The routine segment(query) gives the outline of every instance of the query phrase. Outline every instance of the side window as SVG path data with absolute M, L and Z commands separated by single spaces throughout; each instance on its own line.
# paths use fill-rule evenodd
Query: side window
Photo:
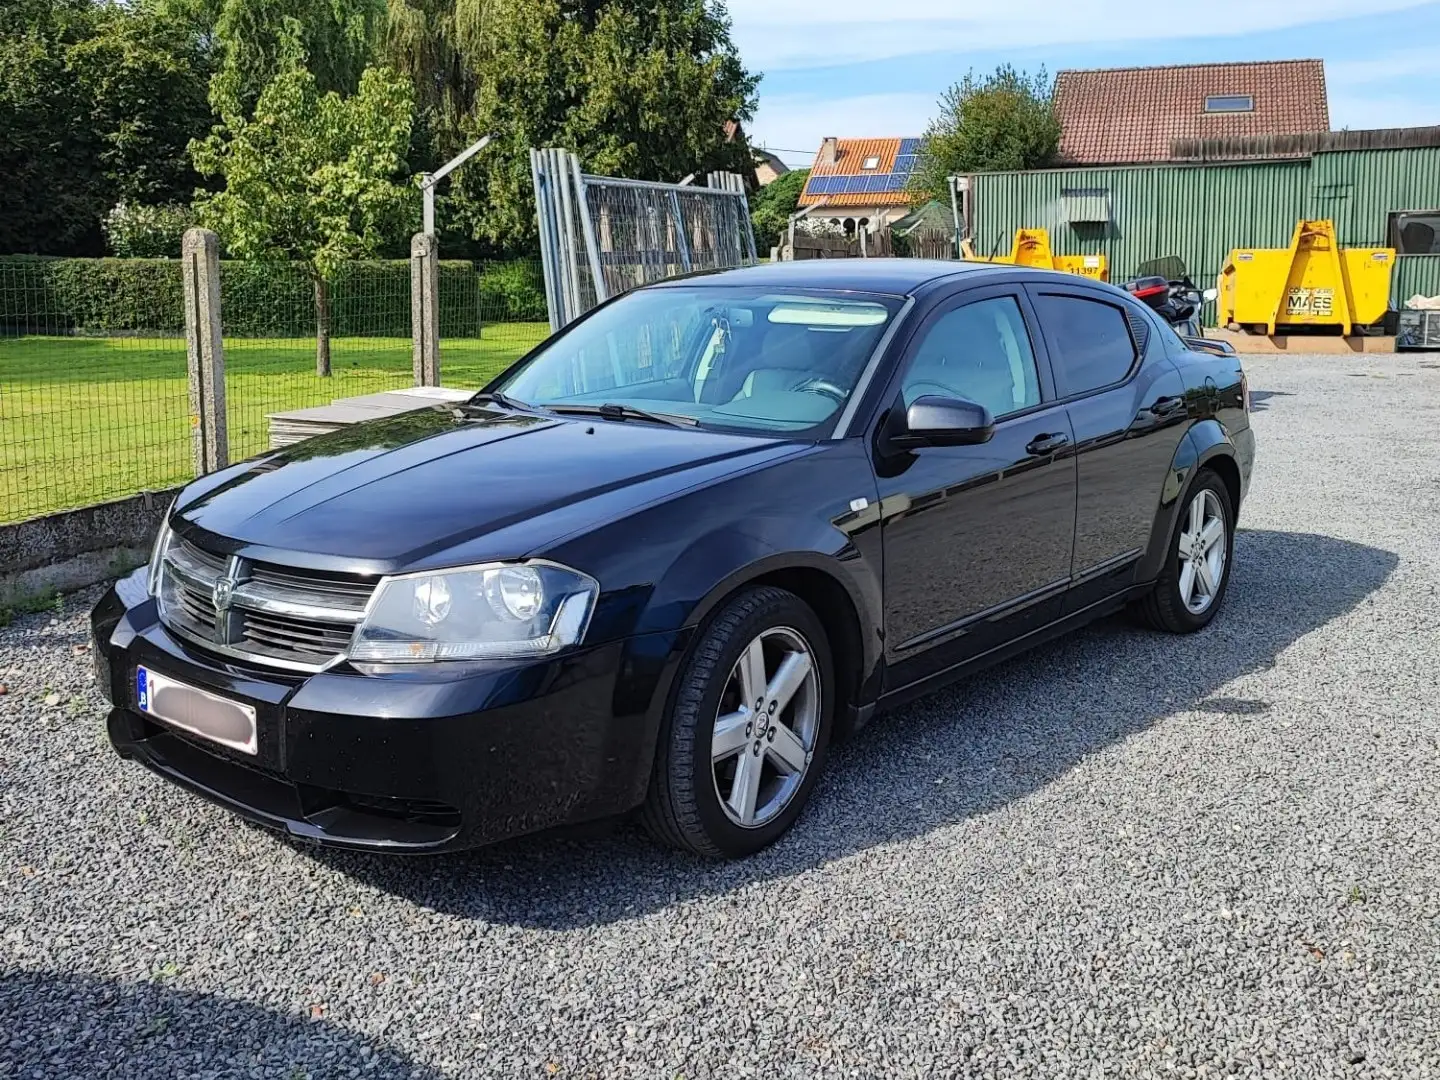
M 1071 295 L 1041 294 L 1035 297 L 1036 306 L 1050 342 L 1059 394 L 1064 397 L 1087 392 L 1120 382 L 1127 376 L 1138 355 L 1124 310 L 1112 304 Z
M 911 358 L 901 384 L 903 400 L 907 407 L 922 395 L 962 396 L 985 406 L 997 418 L 1040 403 L 1040 393 L 1036 364 L 1024 318 L 1015 297 L 1003 296 L 973 302 L 944 313 L 927 330 Z

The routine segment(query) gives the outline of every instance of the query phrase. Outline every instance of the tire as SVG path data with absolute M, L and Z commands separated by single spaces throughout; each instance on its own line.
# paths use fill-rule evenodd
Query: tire
M 1233 563 L 1234 530 L 1235 514 L 1226 485 L 1214 471 L 1202 468 L 1198 471 L 1181 504 L 1179 515 L 1162 570 L 1151 591 L 1136 606 L 1145 624 L 1156 630 L 1178 634 L 1194 633 L 1210 623 L 1223 605 Z M 1215 539 L 1203 558 L 1211 580 L 1215 581 L 1215 591 L 1202 606 L 1196 603 L 1196 588 L 1203 590 L 1206 577 L 1199 571 L 1200 563 L 1194 557 L 1192 525 L 1196 505 L 1202 506 L 1208 527 L 1210 513 L 1223 524 L 1223 537 Z M 1216 581 L 1215 563 L 1222 559 Z M 1186 562 L 1192 565 L 1186 573 Z
M 824 766 L 833 726 L 835 683 L 832 657 L 825 631 L 815 613 L 795 595 L 772 586 L 747 588 L 725 603 L 699 632 L 678 675 L 668 715 L 660 733 L 650 787 L 639 817 L 650 835 L 664 844 L 710 857 L 739 858 L 763 849 L 784 834 L 799 816 Z M 766 685 L 761 712 L 739 698 L 744 687 L 756 687 L 755 662 L 763 665 Z M 713 753 L 718 738 L 724 759 L 717 763 Z M 772 709 L 770 703 L 784 696 L 784 706 Z M 751 804 L 750 821 L 744 821 L 746 804 Z

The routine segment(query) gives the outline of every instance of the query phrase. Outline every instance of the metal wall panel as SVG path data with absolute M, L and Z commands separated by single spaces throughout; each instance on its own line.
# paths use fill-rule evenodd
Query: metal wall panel
M 1388 214 L 1393 211 L 1440 208 L 1440 147 L 1392 150 L 1316 153 L 1311 164 L 1311 181 L 1303 216 L 1334 219 L 1341 246 L 1388 246 Z
M 973 242 L 979 253 L 988 255 L 997 242 L 1000 252 L 1007 252 L 1016 227 L 1046 227 L 1055 254 L 1104 254 L 1109 258 L 1111 282 L 1123 281 L 1148 259 L 1177 254 L 1186 262 L 1196 283 L 1212 284 L 1230 250 L 1236 247 L 1285 247 L 1297 220 L 1306 217 L 1333 217 L 1342 245 L 1383 246 L 1388 211 L 1440 205 L 1440 148 L 1417 149 L 1327 152 L 1296 161 L 1088 168 L 981 174 L 971 177 Z M 1066 223 L 1063 205 L 1065 191 L 1107 189 L 1113 218 L 1108 226 Z
M 1391 306 L 1398 309 L 1410 298 L 1418 294 L 1429 297 L 1440 296 L 1440 255 L 1418 255 L 1414 256 L 1398 256 L 1392 285 Z

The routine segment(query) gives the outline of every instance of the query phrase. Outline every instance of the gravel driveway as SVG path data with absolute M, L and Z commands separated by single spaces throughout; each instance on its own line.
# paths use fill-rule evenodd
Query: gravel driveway
M 0 1076 L 328 1077 L 363 1076 L 641 1077 L 1243 1075 L 1440 1076 L 1440 357 L 1252 358 L 1259 457 L 1226 612 L 1198 638 L 1165 638 L 1110 620 L 879 721 L 839 754 L 798 829 L 776 847 L 743 865 L 712 865 L 657 849 L 628 828 L 596 838 L 521 842 L 464 857 L 409 862 L 302 850 L 183 794 L 108 751 L 84 645 L 88 594 L 0 631 L 0 956 Z

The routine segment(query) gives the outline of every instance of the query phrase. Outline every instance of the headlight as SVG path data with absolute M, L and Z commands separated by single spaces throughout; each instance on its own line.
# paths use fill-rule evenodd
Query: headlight
M 509 658 L 545 655 L 579 642 L 585 633 L 599 589 L 597 582 L 584 574 L 549 563 L 491 564 L 382 579 L 364 622 L 357 628 L 349 653 L 351 660 L 375 662 L 420 662 L 440 660 Z
M 172 531 L 169 524 L 170 513 L 168 509 L 162 521 L 154 544 L 148 570 L 148 588 L 150 596 L 155 597 L 159 595 L 161 572 L 162 565 L 172 536 Z

